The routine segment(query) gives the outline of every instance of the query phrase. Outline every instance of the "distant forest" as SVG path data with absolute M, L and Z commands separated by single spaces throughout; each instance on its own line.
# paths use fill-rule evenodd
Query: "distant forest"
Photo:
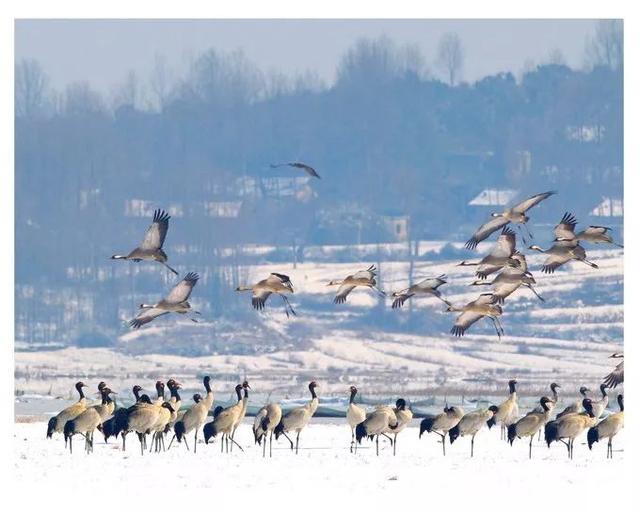
M 172 225 L 167 244 L 180 246 L 185 254 L 198 254 L 198 261 L 209 262 L 214 251 L 246 244 L 292 245 L 341 244 L 387 241 L 376 220 L 383 216 L 407 216 L 410 220 L 410 238 L 463 240 L 489 210 L 469 207 L 468 202 L 485 188 L 517 189 L 522 196 L 546 190 L 559 190 L 563 209 L 575 211 L 581 219 L 605 196 L 623 197 L 623 95 L 622 28 L 618 22 L 602 22 L 587 46 L 584 69 L 567 68 L 560 54 L 554 53 L 546 63 L 531 65 L 518 76 L 505 72 L 470 83 L 459 81 L 465 49 L 456 35 L 438 49 L 439 63 L 446 69 L 444 82 L 436 77 L 417 48 L 398 45 L 385 37 L 357 41 L 338 63 L 336 82 L 328 86 L 311 73 L 295 77 L 263 72 L 240 52 L 226 54 L 212 49 L 194 58 L 185 76 L 175 76 L 162 56 L 157 58 L 151 76 L 142 78 L 133 70 L 109 98 L 93 90 L 89 82 L 73 83 L 60 92 L 49 88 L 46 72 L 37 61 L 16 61 L 15 115 L 16 279 L 19 284 L 49 285 L 64 283 L 69 269 L 103 264 L 111 254 L 134 248 L 147 222 L 139 218 L 155 207 L 171 209 L 181 228 Z M 304 172 L 286 167 L 271 169 L 270 164 L 300 160 L 315 167 L 322 179 L 306 178 Z M 540 211 L 537 219 L 552 223 L 560 212 Z

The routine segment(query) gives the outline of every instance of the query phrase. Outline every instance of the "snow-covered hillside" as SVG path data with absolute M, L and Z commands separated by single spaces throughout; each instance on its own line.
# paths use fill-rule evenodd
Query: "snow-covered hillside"
M 346 304 L 336 305 L 331 302 L 336 289 L 325 284 L 376 262 L 352 263 L 302 263 L 294 269 L 281 265 L 263 265 L 246 268 L 249 281 L 257 280 L 274 271 L 290 274 L 296 291 L 291 298 L 299 316 L 287 320 L 277 297 L 271 298 L 264 313 L 255 312 L 256 326 L 208 319 L 198 325 L 170 314 L 139 330 L 124 332 L 116 349 L 67 349 L 16 353 L 16 388 L 21 392 L 67 394 L 76 378 L 108 380 L 128 389 L 134 383 L 172 376 L 199 390 L 199 375 L 211 374 L 221 391 L 231 390 L 236 380 L 248 375 L 258 392 L 298 396 L 304 393 L 304 383 L 311 379 L 322 380 L 324 394 L 343 394 L 348 383 L 355 382 L 367 393 L 404 394 L 416 398 L 429 394 L 483 391 L 501 396 L 510 377 L 519 378 L 523 394 L 539 395 L 553 379 L 562 384 L 569 395 L 583 382 L 593 388 L 614 365 L 606 356 L 622 348 L 623 324 L 623 252 L 617 249 L 589 250 L 589 257 L 600 266 L 596 270 L 575 261 L 549 276 L 537 271 L 544 255 L 529 255 L 530 267 L 539 283 L 535 286 L 546 302 L 539 301 L 529 290 L 519 290 L 507 299 L 502 320 L 506 334 L 499 342 L 489 322 L 480 321 L 460 340 L 448 333 L 455 317 L 434 298 L 415 298 L 401 310 L 390 310 L 390 299 L 382 299 L 367 291 L 353 291 Z M 468 286 L 473 280 L 474 267 L 457 266 L 458 260 L 416 261 L 413 281 L 423 276 L 447 274 L 448 283 L 441 288 L 443 295 L 456 304 L 472 300 L 488 287 Z M 408 285 L 409 263 L 392 261 L 380 263 L 380 285 L 389 292 Z M 178 348 L 197 345 L 210 354 L 202 357 L 182 357 Z M 197 288 L 191 301 L 198 306 Z M 250 309 L 250 297 L 246 295 L 246 307 Z M 215 346 L 225 346 L 225 352 L 219 352 Z

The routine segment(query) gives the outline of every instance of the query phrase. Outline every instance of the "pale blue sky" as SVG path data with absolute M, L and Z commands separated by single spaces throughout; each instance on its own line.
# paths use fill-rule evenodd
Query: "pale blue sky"
M 135 69 L 145 78 L 149 73 L 156 53 L 165 55 L 170 65 L 179 72 L 192 55 L 211 47 L 223 50 L 243 49 L 246 55 L 264 70 L 274 69 L 289 73 L 313 70 L 329 83 L 333 80 L 336 65 L 341 55 L 359 36 L 374 37 L 385 34 L 399 43 L 415 43 L 421 48 L 429 66 L 436 73 L 433 65 L 438 40 L 444 32 L 456 31 L 463 41 L 466 55 L 463 78 L 471 81 L 483 76 L 501 71 L 519 72 L 528 58 L 537 63 L 545 60 L 553 49 L 560 49 L 570 67 L 582 66 L 585 39 L 594 29 L 594 20 L 17 20 L 16 25 L 16 58 L 36 58 L 44 65 L 54 87 L 59 88 L 72 81 L 87 80 L 96 88 L 106 91 L 122 80 L 129 69 Z

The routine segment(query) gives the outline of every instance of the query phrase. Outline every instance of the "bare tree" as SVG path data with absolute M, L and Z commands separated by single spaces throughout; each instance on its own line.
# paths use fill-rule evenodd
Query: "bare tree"
M 444 34 L 441 38 L 438 46 L 437 61 L 438 66 L 447 73 L 449 83 L 452 87 L 459 78 L 462 70 L 464 58 L 464 53 L 461 41 L 458 35 L 452 31 Z
M 41 111 L 45 106 L 47 93 L 48 79 L 39 63 L 35 60 L 22 60 L 15 65 L 15 114 L 19 117 L 30 117 Z
M 364 38 L 360 39 L 348 50 L 339 63 L 337 73 L 339 82 L 363 83 L 384 82 L 397 76 L 401 68 L 401 64 L 398 59 L 395 44 L 387 36 L 382 36 L 376 39 L 370 39 Z
M 558 48 L 553 48 L 549 53 L 547 59 L 547 63 L 549 64 L 562 66 L 566 66 L 567 64 L 565 57 L 562 51 Z
M 527 58 L 523 63 L 522 67 L 519 73 L 519 78 L 521 82 L 522 79 L 526 74 L 535 72 L 537 66 L 534 60 L 530 58 Z
M 243 52 L 237 51 L 226 54 L 217 52 L 211 49 L 197 58 L 192 67 L 189 79 L 191 89 L 204 101 L 212 105 L 235 105 L 248 104 L 260 97 L 264 90 L 264 77 L 260 70 L 251 62 L 247 59 Z
M 151 72 L 149 83 L 152 92 L 155 97 L 154 99 L 158 109 L 161 111 L 164 109 L 170 91 L 171 73 L 167 65 L 167 60 L 165 56 L 157 53 L 154 58 L 154 65 Z
M 403 49 L 401 56 L 403 60 L 403 66 L 405 70 L 413 73 L 417 76 L 423 78 L 428 77 L 429 74 L 426 68 L 425 58 L 421 51 L 420 47 L 416 44 L 407 44 Z
M 99 93 L 92 90 L 88 82 L 76 82 L 67 86 L 64 95 L 64 112 L 68 115 L 82 115 L 92 113 L 104 112 L 105 109 L 103 100 Z
M 124 81 L 114 90 L 113 97 L 113 105 L 114 111 L 118 106 L 127 105 L 133 107 L 140 105 L 142 100 L 142 89 L 137 74 L 134 70 L 129 70 L 126 75 Z
M 587 39 L 585 50 L 585 57 L 588 66 L 592 67 L 601 65 L 606 66 L 612 69 L 621 69 L 623 65 L 623 24 L 622 20 L 599 20 L 596 25 L 595 34 Z

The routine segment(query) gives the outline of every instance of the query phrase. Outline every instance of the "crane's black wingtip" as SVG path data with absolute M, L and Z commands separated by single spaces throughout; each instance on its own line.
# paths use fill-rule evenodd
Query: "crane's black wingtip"
M 456 337 L 462 337 L 464 334 L 465 330 L 463 327 L 459 326 L 453 326 L 450 332 L 450 333 Z
M 469 250 L 475 250 L 479 242 L 474 238 L 470 238 L 465 244 L 464 247 Z
M 171 217 L 167 212 L 162 209 L 156 209 L 154 212 L 153 218 L 153 222 L 168 222 Z

